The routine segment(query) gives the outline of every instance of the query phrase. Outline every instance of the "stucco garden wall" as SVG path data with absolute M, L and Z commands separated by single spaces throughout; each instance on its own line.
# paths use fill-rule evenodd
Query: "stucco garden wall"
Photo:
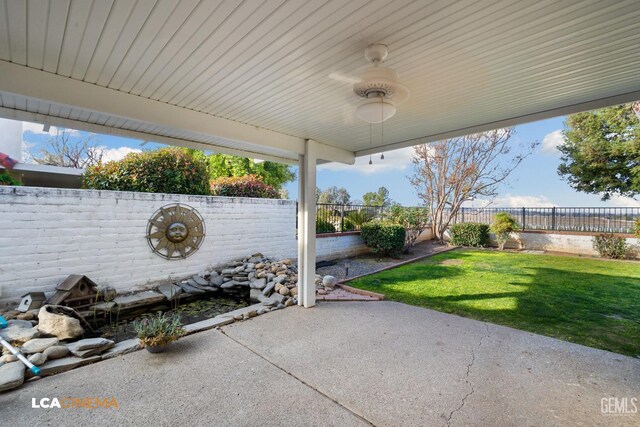
M 109 285 L 119 290 L 128 290 L 194 274 L 204 268 L 221 264 L 257 252 L 273 257 L 295 257 L 297 253 L 296 232 L 296 201 L 261 199 L 216 197 L 27 187 L 0 187 L 0 300 L 14 299 L 28 291 L 50 291 L 70 273 L 86 274 L 100 285 Z M 206 236 L 199 250 L 184 260 L 166 260 L 152 252 L 145 237 L 148 220 L 157 209 L 171 203 L 186 204 L 196 209 L 205 220 Z

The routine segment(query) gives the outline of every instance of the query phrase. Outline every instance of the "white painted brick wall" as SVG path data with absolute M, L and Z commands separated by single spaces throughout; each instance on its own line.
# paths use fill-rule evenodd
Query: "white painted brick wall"
M 70 273 L 86 274 L 100 285 L 109 285 L 121 290 L 135 289 L 193 274 L 204 268 L 214 266 L 258 252 L 274 257 L 294 257 L 298 254 L 295 234 L 296 210 L 295 201 L 260 199 L 213 197 L 85 190 L 51 189 L 28 187 L 0 187 L 0 299 L 15 299 L 27 291 L 50 291 Z M 166 260 L 156 255 L 150 250 L 145 237 L 148 218 L 160 207 L 172 203 L 181 203 L 195 207 L 205 220 L 206 236 L 199 250 L 185 260 Z

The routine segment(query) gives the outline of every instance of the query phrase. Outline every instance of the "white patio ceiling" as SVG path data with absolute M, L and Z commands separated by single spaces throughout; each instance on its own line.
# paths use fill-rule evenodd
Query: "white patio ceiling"
M 370 146 L 369 125 L 356 119 L 354 112 L 358 99 L 352 92 L 350 80 L 368 66 L 362 55 L 365 47 L 375 42 L 389 45 L 389 56 L 385 64 L 397 70 L 412 95 L 384 125 L 385 149 L 409 146 L 419 142 L 529 121 L 640 98 L 640 7 L 637 0 L 531 0 L 479 1 L 341 0 L 313 1 L 291 0 L 241 1 L 153 0 L 0 0 L 0 116 L 199 147 L 217 147 L 222 152 L 255 154 L 270 159 L 296 160 L 304 151 L 305 138 L 344 150 L 319 150 L 320 159 L 352 162 L 351 153 L 358 155 L 381 150 L 379 135 Z

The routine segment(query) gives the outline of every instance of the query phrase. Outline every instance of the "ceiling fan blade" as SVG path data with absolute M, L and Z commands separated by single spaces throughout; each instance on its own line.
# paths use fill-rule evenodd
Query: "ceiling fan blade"
M 327 76 L 331 79 L 339 82 L 353 85 L 353 84 L 363 81 L 358 77 L 350 76 L 337 72 L 332 72 Z

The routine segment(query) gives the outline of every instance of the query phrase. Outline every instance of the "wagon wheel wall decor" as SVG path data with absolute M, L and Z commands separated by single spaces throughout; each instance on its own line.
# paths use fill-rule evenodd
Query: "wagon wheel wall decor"
M 205 228 L 204 221 L 200 214 L 193 208 L 189 206 L 177 204 L 169 204 L 158 209 L 149 220 L 147 228 L 147 240 L 150 247 L 157 255 L 170 260 L 186 258 L 198 250 L 205 236 Z

